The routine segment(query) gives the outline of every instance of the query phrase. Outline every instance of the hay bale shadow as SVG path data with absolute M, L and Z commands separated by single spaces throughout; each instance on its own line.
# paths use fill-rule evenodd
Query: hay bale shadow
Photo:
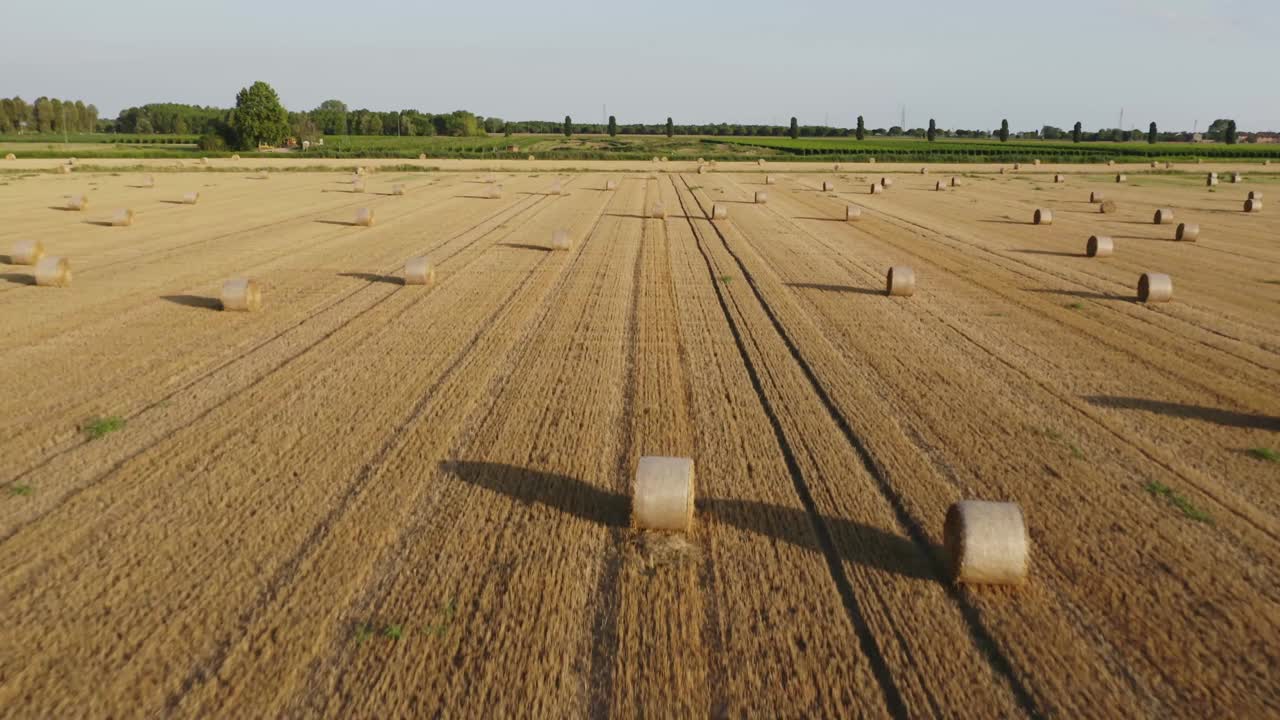
M 814 283 L 785 283 L 788 287 L 854 294 L 874 295 L 887 296 L 885 288 L 871 288 L 830 284 Z
M 403 278 L 390 275 L 362 272 L 344 272 L 336 274 L 340 277 L 345 277 L 358 279 L 373 283 L 382 283 L 398 285 L 405 285 Z
M 222 304 L 220 299 L 186 294 L 180 294 L 178 295 L 169 295 L 161 296 L 161 299 L 181 306 L 209 310 L 222 311 Z
M 25 285 L 35 285 L 36 281 L 33 275 L 26 273 L 5 273 L 0 275 L 0 280 L 4 280 L 14 284 Z

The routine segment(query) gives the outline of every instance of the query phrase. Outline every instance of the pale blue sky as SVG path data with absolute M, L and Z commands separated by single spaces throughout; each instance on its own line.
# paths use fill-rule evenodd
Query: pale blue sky
M 6 30 L 0 48 L 0 96 L 52 96 L 96 102 L 105 118 L 128 106 L 161 101 L 230 106 L 238 89 L 260 79 L 273 84 L 290 110 L 310 109 L 329 97 L 372 109 L 468 110 L 510 119 L 599 121 L 603 105 L 625 122 L 700 122 L 784 123 L 793 113 L 805 124 L 852 125 L 860 113 L 871 128 L 897 124 L 904 104 L 910 126 L 922 126 L 933 116 L 941 127 L 991 129 L 1007 116 L 1015 130 L 1083 122 L 1086 128 L 1115 127 L 1122 106 L 1126 124 L 1144 128 L 1153 119 L 1165 130 L 1204 128 L 1216 117 L 1234 117 L 1242 130 L 1280 129 L 1280 97 L 1275 80 L 1280 61 L 1280 4 L 1275 0 L 1082 0 L 1063 2 L 833 2 L 829 1 L 649 2 L 473 2 L 226 0 L 204 2 L 65 0 L 58 2 L 7 2 L 0 15 Z

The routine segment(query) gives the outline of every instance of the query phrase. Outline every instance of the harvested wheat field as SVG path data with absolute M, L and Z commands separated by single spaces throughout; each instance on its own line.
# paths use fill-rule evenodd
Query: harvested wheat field
M 917 165 L 771 166 L 767 205 L 764 173 L 726 162 L 716 172 L 577 162 L 579 173 L 503 166 L 493 197 L 480 167 L 372 173 L 355 194 L 349 168 L 258 175 L 259 167 L 166 173 L 150 188 L 141 172 L 13 173 L 0 184 L 0 254 L 29 239 L 75 268 L 66 287 L 36 286 L 33 267 L 0 256 L 0 488 L 0 716 L 505 717 L 1262 717 L 1280 714 L 1280 242 L 1280 213 L 1241 211 L 1248 194 L 1280 182 L 1254 165 L 1240 184 L 1206 188 L 1202 172 L 1156 172 L 1048 165 L 1001 175 L 998 166 L 930 166 L 964 181 L 941 194 Z M 1022 585 L 956 584 L 942 540 L 948 507 L 965 498 L 1017 502 L 1030 532 L 1030 569 Z M 689 533 L 632 530 L 630 489 L 640 456 L 691 457 L 696 469 L 696 513 Z M 262 295 L 256 312 L 222 312 L 224 281 L 251 278 Z M 1142 273 L 1167 273 L 1174 289 L 1168 303 L 1136 301 Z M 886 295 L 889 267 L 913 270 L 914 295 Z M 404 284 L 405 262 L 425 257 L 434 283 Z M 1113 240 L 1110 256 L 1086 255 L 1091 235 Z M 1177 223 L 1199 226 L 1194 242 L 1174 240 Z M 1117 210 L 1103 215 L 1089 194 L 1104 191 Z M 876 196 L 865 188 L 888 173 L 897 183 Z M 112 226 L 117 208 L 134 210 L 132 225 Z M 64 196 L 84 194 L 86 209 L 68 212 Z M 1174 225 L 1152 223 L 1157 207 L 1174 211 Z M 1052 225 L 1031 223 L 1036 208 L 1052 210 Z M 557 230 L 573 242 L 553 253 Z

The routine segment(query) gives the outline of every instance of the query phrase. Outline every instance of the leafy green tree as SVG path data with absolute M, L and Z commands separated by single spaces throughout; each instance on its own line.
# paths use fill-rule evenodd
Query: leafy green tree
M 608 119 L 608 127 L 607 131 L 609 136 L 613 137 L 617 135 L 618 128 L 617 123 L 615 116 L 610 115 Z
M 797 117 L 790 118 L 789 135 L 793 140 L 798 138 L 800 134 Z
M 666 120 L 665 132 L 667 137 L 669 138 L 673 137 L 675 133 L 674 124 L 672 118 L 668 117 Z
M 1226 129 L 1231 120 L 1222 118 L 1213 121 L 1205 132 L 1206 137 L 1219 140 L 1225 142 L 1226 133 Z
M 511 137 L 513 133 L 512 123 L 508 122 L 504 124 L 504 137 Z
M 937 131 L 936 126 L 935 120 L 931 118 L 929 121 L 929 124 L 926 137 L 929 142 L 935 141 Z
M 571 137 L 572 133 L 572 121 L 570 116 L 566 115 L 563 122 L 563 133 L 565 137 Z
M 1000 142 L 1007 142 L 1009 137 L 1009 125 L 1007 119 L 1003 119 L 1001 125 L 998 135 Z
M 858 116 L 855 136 L 857 140 L 863 140 L 865 136 L 865 126 L 863 116 Z
M 258 81 L 237 93 L 233 125 L 241 148 L 248 150 L 255 149 L 260 145 L 279 145 L 289 132 L 288 115 L 276 92 L 266 82 Z
M 1072 136 L 1073 143 L 1080 143 L 1082 138 L 1082 123 L 1078 121 L 1073 125 Z
M 1147 142 L 1150 144 L 1155 144 L 1158 139 L 1158 131 L 1156 122 L 1150 122 L 1147 138 Z
M 310 113 L 312 120 L 325 135 L 344 135 L 348 133 L 348 124 L 347 120 L 348 110 L 347 105 L 338 99 L 324 101 Z
M 1227 144 L 1236 144 L 1238 139 L 1237 126 L 1235 120 L 1229 120 L 1226 125 L 1224 132 L 1224 142 Z
M 35 128 L 37 132 L 43 133 L 52 131 L 53 127 L 53 110 L 52 103 L 48 97 L 40 97 L 35 102 L 33 106 L 33 115 Z

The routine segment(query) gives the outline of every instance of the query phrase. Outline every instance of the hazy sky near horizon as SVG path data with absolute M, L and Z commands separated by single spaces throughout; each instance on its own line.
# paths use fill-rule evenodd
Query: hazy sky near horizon
M 8 30 L 0 47 L 0 96 L 83 98 L 110 118 L 126 107 L 157 101 L 230 107 L 238 90 L 258 79 L 272 84 L 290 110 L 312 109 L 325 99 L 339 98 L 353 108 L 445 112 L 460 108 L 513 120 L 601 121 L 602 105 L 622 123 L 663 121 L 785 124 L 793 114 L 804 124 L 852 126 L 860 113 L 870 128 L 897 125 L 905 105 L 909 127 L 923 127 L 931 116 L 944 128 L 992 129 L 1006 116 L 1015 130 L 1082 122 L 1087 129 L 1116 126 L 1123 106 L 1125 128 L 1158 122 L 1162 130 L 1204 129 L 1215 117 L 1234 117 L 1241 130 L 1280 129 L 1280 95 L 1273 80 L 1280 61 L 1280 9 L 1275 0 L 1087 0 L 1004 4 L 998 14 L 990 3 L 801 1 L 677 2 L 467 2 L 230 0 L 193 4 L 140 0 L 112 3 L 66 0 L 58 3 L 14 3 L 0 13 Z

